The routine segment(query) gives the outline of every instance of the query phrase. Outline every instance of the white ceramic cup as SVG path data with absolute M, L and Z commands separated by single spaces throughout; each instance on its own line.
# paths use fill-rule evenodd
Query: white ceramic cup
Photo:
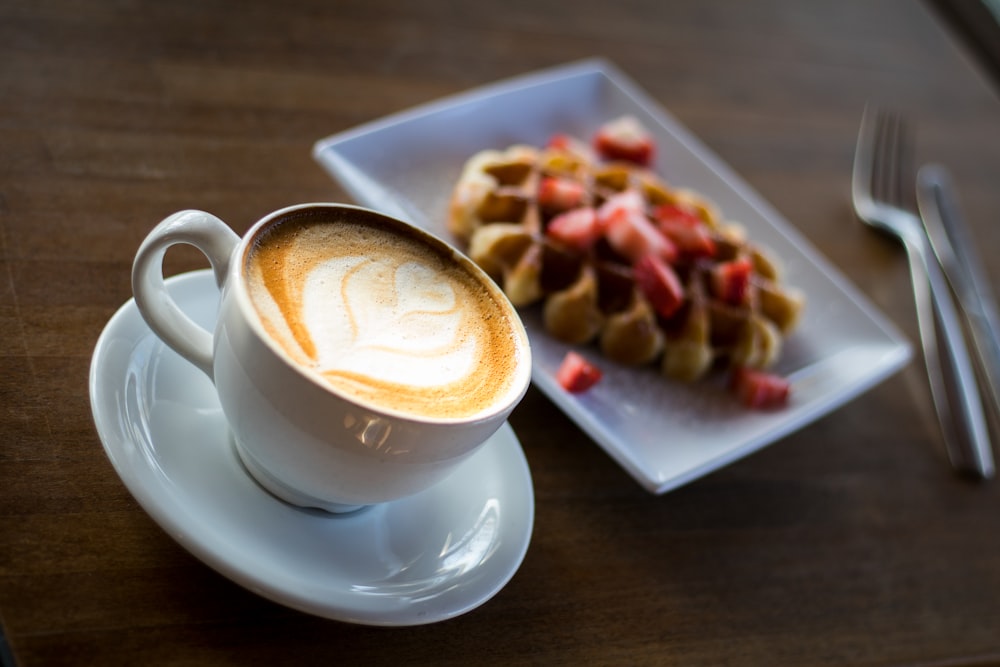
M 443 241 L 411 225 L 370 210 L 342 204 L 303 204 L 273 212 L 256 223 L 242 239 L 219 218 L 201 211 L 180 211 L 162 221 L 143 241 L 133 264 L 132 283 L 137 308 L 157 337 L 212 378 L 240 457 L 249 473 L 268 491 L 293 505 L 337 512 L 394 500 L 427 489 L 452 472 L 502 425 L 528 388 L 531 362 L 528 338 L 514 308 L 487 275 L 470 260 Z M 249 295 L 245 265 L 249 251 L 273 225 L 302 214 L 340 219 L 362 218 L 440 250 L 445 257 L 484 285 L 510 323 L 513 357 L 505 377 L 495 378 L 508 386 L 483 413 L 465 417 L 430 417 L 398 411 L 390 404 L 375 404 L 337 389 L 294 360 L 268 333 Z M 221 293 L 218 320 L 211 333 L 189 319 L 171 298 L 163 281 L 162 262 L 168 247 L 180 243 L 192 245 L 208 257 Z

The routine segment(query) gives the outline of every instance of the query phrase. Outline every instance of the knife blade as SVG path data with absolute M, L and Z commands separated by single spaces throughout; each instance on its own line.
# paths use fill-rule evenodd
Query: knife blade
M 997 304 L 961 211 L 949 173 L 942 165 L 930 164 L 920 168 L 917 177 L 917 198 L 920 215 L 932 248 L 957 298 L 959 307 L 968 325 L 976 355 L 980 362 L 983 381 L 987 387 L 994 418 L 1000 419 L 1000 317 L 997 310 Z

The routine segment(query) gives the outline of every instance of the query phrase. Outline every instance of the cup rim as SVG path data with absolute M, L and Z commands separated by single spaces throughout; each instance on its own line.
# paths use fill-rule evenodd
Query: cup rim
M 413 423 L 447 425 L 484 423 L 512 410 L 522 399 L 530 385 L 532 361 L 530 341 L 519 313 L 503 291 L 482 268 L 448 241 L 412 223 L 363 206 L 333 202 L 309 202 L 287 206 L 267 214 L 254 223 L 241 238 L 229 267 L 230 274 L 226 284 L 237 304 L 244 320 L 257 338 L 299 376 L 304 378 L 320 389 L 374 413 Z M 249 251 L 262 231 L 279 220 L 306 209 L 349 210 L 386 220 L 391 224 L 404 228 L 420 237 L 423 242 L 428 243 L 447 253 L 489 291 L 493 299 L 508 311 L 521 360 L 514 368 L 515 376 L 503 400 L 495 403 L 488 409 L 463 417 L 435 417 L 399 410 L 352 395 L 324 380 L 319 374 L 296 363 L 286 351 L 266 332 L 258 312 L 249 295 L 244 271 Z

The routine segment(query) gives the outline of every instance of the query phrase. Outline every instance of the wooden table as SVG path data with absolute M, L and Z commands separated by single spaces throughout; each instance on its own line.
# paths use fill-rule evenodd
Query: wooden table
M 737 463 L 659 498 L 646 493 L 538 390 L 532 388 L 511 419 L 530 463 L 536 497 L 534 538 L 520 570 L 496 597 L 464 616 L 429 626 L 387 629 L 348 625 L 296 612 L 242 589 L 185 551 L 146 515 L 113 472 L 93 425 L 87 391 L 88 366 L 97 337 L 114 310 L 130 297 L 130 261 L 143 235 L 166 214 L 190 206 L 212 211 L 241 230 L 268 211 L 299 201 L 347 199 L 309 155 L 316 139 L 412 106 L 508 76 L 597 55 L 619 66 L 742 175 L 915 342 L 917 333 L 907 268 L 899 245 L 860 226 L 850 210 L 849 178 L 857 124 L 866 101 L 887 102 L 909 114 L 917 131 L 916 158 L 950 166 L 995 288 L 1000 289 L 1000 186 L 1000 103 L 988 77 L 936 11 L 915 1 L 834 0 L 559 2 L 482 3 L 290 0 L 282 3 L 13 1 L 0 4 L 0 320 L 3 344 L 0 422 L 0 614 L 6 639 L 0 654 L 16 665 L 403 664 L 981 664 L 1000 661 L 1000 482 L 969 484 L 948 471 L 920 357 L 892 378 L 828 416 Z M 170 254 L 170 274 L 204 266 L 196 252 Z

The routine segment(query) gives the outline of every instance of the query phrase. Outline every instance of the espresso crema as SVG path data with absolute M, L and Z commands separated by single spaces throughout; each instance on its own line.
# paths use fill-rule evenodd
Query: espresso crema
M 314 214 L 282 220 L 258 234 L 245 260 L 247 290 L 266 331 L 294 361 L 341 391 L 374 406 L 431 418 L 464 418 L 487 412 L 509 399 L 523 350 L 510 314 L 482 284 L 443 249 L 429 245 L 405 228 L 375 216 L 356 211 L 336 220 Z

